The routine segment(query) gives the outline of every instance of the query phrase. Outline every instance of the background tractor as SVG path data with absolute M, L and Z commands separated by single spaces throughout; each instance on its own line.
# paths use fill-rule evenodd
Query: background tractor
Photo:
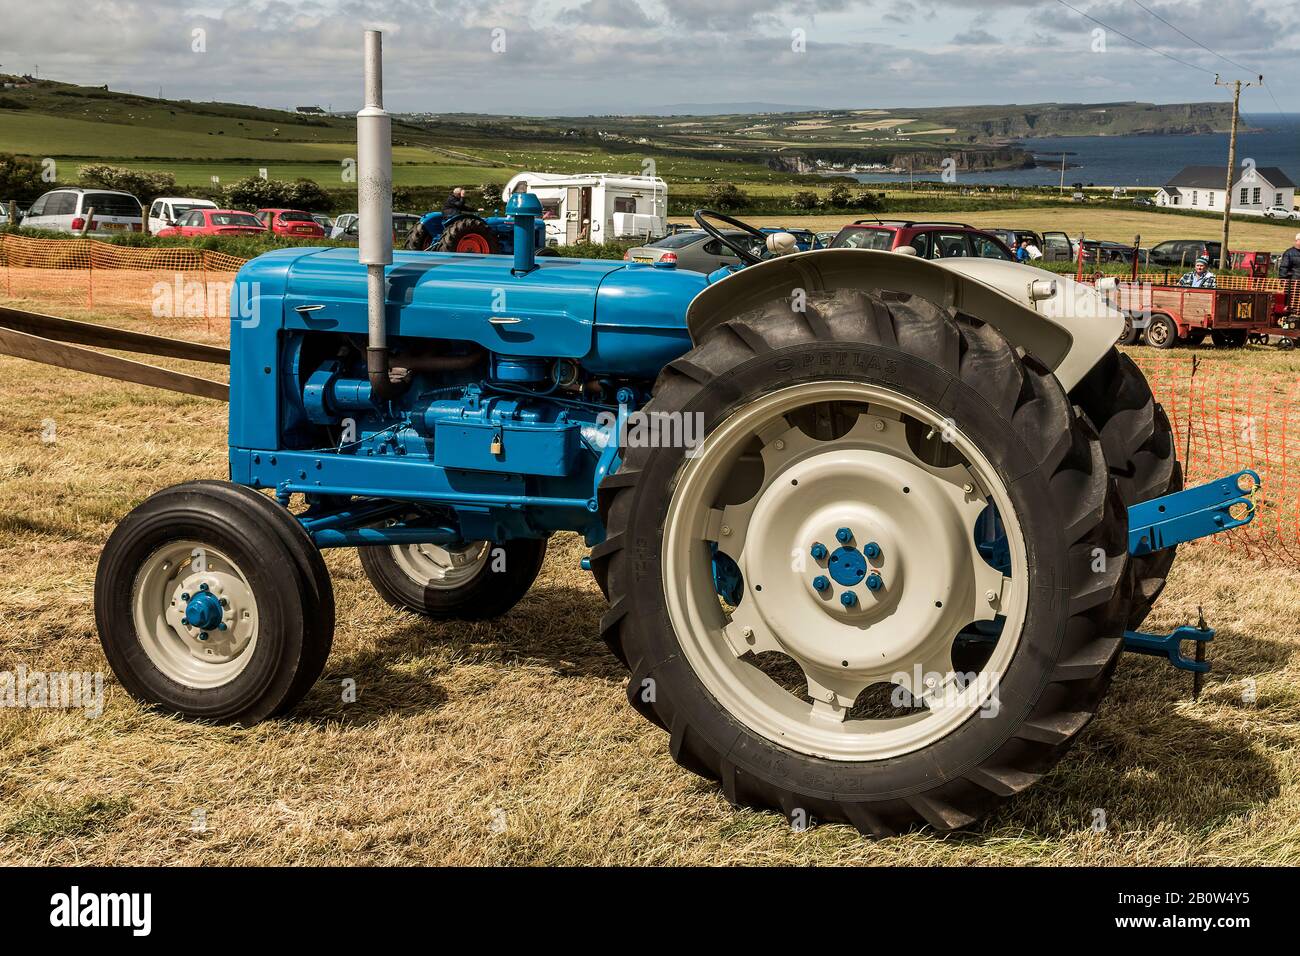
M 952 831 L 1034 783 L 1058 761 L 1097 711 L 1127 637 L 1158 597 L 1178 542 L 1250 521 L 1250 473 L 1184 492 L 1168 421 L 1136 366 L 1112 347 L 1124 321 L 1090 286 L 994 259 L 931 262 L 892 252 L 798 249 L 793 241 L 702 210 L 696 220 L 745 262 L 709 276 L 629 261 L 535 258 L 541 204 L 530 193 L 511 196 L 512 257 L 392 251 L 390 125 L 381 103 L 379 35 L 366 34 L 366 106 L 359 114 L 360 248 L 274 250 L 243 266 L 231 300 L 229 481 L 196 481 L 159 491 L 123 518 L 104 547 L 96 577 L 96 622 L 107 659 L 123 686 L 137 698 L 186 717 L 253 724 L 292 709 L 320 676 L 331 647 L 335 603 L 321 548 L 357 547 L 367 577 L 390 604 L 433 617 L 490 618 L 507 612 L 531 588 L 551 533 L 578 532 L 592 548 L 587 564 L 609 601 L 601 634 L 629 671 L 628 702 L 669 734 L 674 759 L 719 783 L 730 802 L 848 822 L 878 837 L 921 824 Z M 37 328 L 64 342 L 88 342 L 78 324 L 29 317 L 0 336 L 11 353 L 213 396 L 222 386 L 59 345 L 42 354 L 29 341 Z M 1182 660 L 1164 637 L 1130 634 L 1129 644 Z M 150 348 L 147 337 L 115 332 L 112 348 Z M 762 256 L 716 221 L 767 244 Z
M 483 216 L 467 214 L 447 218 L 440 212 L 432 212 L 424 215 L 406 236 L 405 247 L 412 250 L 481 254 L 514 255 L 514 222 L 511 216 Z M 546 245 L 545 225 L 538 216 L 535 222 L 533 243 L 540 255 L 555 255 Z

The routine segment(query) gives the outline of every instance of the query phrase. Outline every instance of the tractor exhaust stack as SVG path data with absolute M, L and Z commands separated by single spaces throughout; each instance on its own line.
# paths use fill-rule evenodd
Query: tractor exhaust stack
M 359 262 L 367 266 L 368 335 L 367 370 L 374 400 L 384 401 L 396 392 L 390 378 L 385 307 L 386 299 L 385 267 L 393 263 L 392 210 L 392 160 L 391 119 L 383 107 L 382 35 L 378 30 L 367 30 L 364 35 L 364 107 L 357 113 L 359 248 Z

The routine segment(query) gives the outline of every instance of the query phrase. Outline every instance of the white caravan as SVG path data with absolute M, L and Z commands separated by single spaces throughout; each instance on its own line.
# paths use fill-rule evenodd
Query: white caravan
M 513 193 L 531 192 L 538 196 L 543 206 L 548 245 L 568 245 L 583 241 L 602 242 L 618 239 L 651 240 L 667 235 L 667 185 L 661 177 L 608 174 L 560 174 L 524 172 L 513 177 L 503 190 L 502 197 L 506 202 Z

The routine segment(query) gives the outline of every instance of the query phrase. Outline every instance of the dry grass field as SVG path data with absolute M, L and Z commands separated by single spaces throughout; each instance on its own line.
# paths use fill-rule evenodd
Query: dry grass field
M 1199 700 L 1190 699 L 1191 678 L 1149 658 L 1126 657 L 1099 717 L 1052 775 L 972 831 L 941 839 L 925 831 L 875 843 L 838 824 L 795 833 L 778 814 L 731 810 L 714 786 L 677 767 L 667 754 L 667 736 L 637 717 L 623 701 L 624 672 L 597 637 L 602 596 L 578 563 L 585 550 L 574 536 L 557 538 L 535 589 L 510 615 L 494 623 L 438 624 L 388 608 L 372 592 L 352 552 L 328 552 L 340 612 L 334 650 L 322 680 L 291 716 L 250 729 L 215 728 L 160 716 L 136 705 L 109 675 L 95 635 L 91 592 L 99 549 L 116 521 L 151 491 L 188 479 L 225 477 L 225 406 L 0 357 L 0 669 L 105 671 L 106 706 L 95 720 L 77 711 L 0 710 L 0 861 L 31 864 L 964 864 L 1142 865 L 1300 862 L 1300 569 L 1262 566 L 1205 544 L 1185 549 L 1150 625 L 1157 630 L 1196 620 L 1198 604 L 1219 632 L 1210 652 L 1215 667 Z M 1232 359 L 1298 372 L 1300 361 L 1254 347 Z M 167 322 L 165 331 L 215 343 L 221 335 L 199 322 Z M 92 316 L 142 331 L 163 331 L 160 323 Z M 357 681 L 357 701 L 344 704 L 340 688 L 348 678 Z

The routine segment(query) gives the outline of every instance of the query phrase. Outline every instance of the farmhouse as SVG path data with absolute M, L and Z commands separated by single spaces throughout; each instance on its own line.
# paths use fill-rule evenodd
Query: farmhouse
M 1171 206 L 1193 209 L 1223 211 L 1225 204 L 1225 172 L 1223 167 L 1211 166 L 1190 166 L 1185 168 L 1155 193 L 1155 200 L 1158 206 Z M 1277 167 L 1244 166 L 1238 173 L 1233 185 L 1233 212 L 1260 213 L 1270 206 L 1281 206 L 1289 210 L 1294 208 L 1295 184 Z

